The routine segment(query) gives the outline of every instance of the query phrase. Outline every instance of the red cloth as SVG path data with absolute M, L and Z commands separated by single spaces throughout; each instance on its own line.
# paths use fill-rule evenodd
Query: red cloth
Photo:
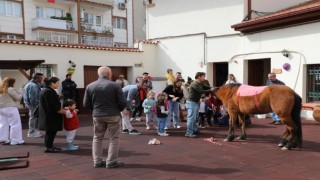
M 68 117 L 64 116 L 64 126 L 65 130 L 70 131 L 77 129 L 79 126 L 79 120 L 77 115 L 75 111 L 74 110 L 70 110 L 70 111 L 73 116 L 72 118 L 66 118 Z
M 146 99 L 146 95 L 147 93 L 145 89 L 139 89 L 140 96 L 140 100 L 143 101 Z
M 55 3 L 55 0 L 48 0 L 49 3 Z

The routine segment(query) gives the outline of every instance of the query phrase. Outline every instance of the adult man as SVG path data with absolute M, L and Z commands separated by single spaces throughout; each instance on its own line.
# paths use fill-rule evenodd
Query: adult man
M 208 94 L 214 90 L 214 88 L 209 89 L 211 88 L 210 87 L 205 85 L 204 83 L 206 74 L 203 72 L 197 72 L 195 76 L 195 80 L 190 84 L 189 89 L 189 94 L 188 98 L 186 102 L 186 107 L 188 112 L 187 123 L 187 130 L 185 136 L 190 138 L 194 138 L 197 137 L 198 131 L 196 121 L 197 116 L 198 112 L 200 98 L 202 94 Z
M 93 121 L 94 127 L 94 134 L 92 148 L 92 152 L 94 163 L 94 167 L 99 168 L 99 167 L 114 168 L 121 166 L 125 163 L 117 160 L 118 158 L 119 138 L 120 134 L 121 120 L 120 112 L 126 107 L 126 101 L 123 94 L 122 90 L 119 85 L 111 80 L 112 76 L 112 72 L 110 68 L 106 66 L 103 66 L 98 69 L 98 73 L 99 79 L 89 84 L 86 88 L 83 103 L 84 107 L 92 110 Z M 107 136 L 111 142 L 109 142 L 108 155 L 106 162 L 102 157 L 103 153 L 102 142 L 103 144 L 104 135 L 107 131 Z
M 120 85 L 121 89 L 122 88 L 126 86 L 129 85 L 129 82 L 125 79 L 123 74 L 120 74 L 118 78 L 115 82 Z
M 269 73 L 268 76 L 268 80 L 266 84 L 267 86 L 274 85 L 284 85 L 286 84 L 276 78 L 276 74 L 274 73 Z M 272 113 L 270 113 L 273 120 L 270 124 L 279 125 L 283 124 L 282 123 L 280 119 L 277 114 L 276 115 L 273 111 Z
M 146 83 L 146 87 L 147 91 L 148 92 L 153 89 L 152 82 L 150 79 L 149 73 L 148 72 L 144 72 L 142 75 L 142 80 Z
M 40 132 L 36 127 L 37 120 L 38 118 L 35 112 L 38 106 L 39 102 L 39 93 L 41 89 L 41 83 L 43 79 L 43 74 L 41 73 L 35 73 L 32 78 L 24 87 L 24 91 L 23 95 L 24 103 L 29 110 L 29 128 L 27 136 L 30 137 L 40 137 L 42 136 Z
M 66 74 L 66 78 L 62 83 L 62 93 L 64 100 L 65 101 L 69 99 L 75 100 L 75 92 L 77 85 L 74 81 L 71 80 L 72 76 L 71 74 Z
M 141 133 L 134 129 L 131 124 L 129 119 L 130 117 L 130 111 L 133 107 L 135 105 L 140 104 L 142 93 L 139 92 L 142 91 L 146 88 L 146 83 L 142 81 L 137 84 L 127 86 L 122 89 L 124 93 L 127 103 L 127 107 L 123 110 L 122 115 L 122 125 L 123 130 L 122 133 L 128 133 L 132 135 L 137 135 L 141 134 Z M 133 118 L 134 119 L 130 121 L 132 121 L 135 119 Z

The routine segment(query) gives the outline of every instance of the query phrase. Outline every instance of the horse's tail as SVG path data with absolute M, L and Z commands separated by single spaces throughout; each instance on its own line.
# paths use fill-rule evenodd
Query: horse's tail
M 301 115 L 302 99 L 298 94 L 294 93 L 294 105 L 291 114 L 292 118 L 295 123 L 297 129 L 296 130 L 297 143 L 299 148 L 303 147 L 302 146 L 302 132 L 301 119 Z

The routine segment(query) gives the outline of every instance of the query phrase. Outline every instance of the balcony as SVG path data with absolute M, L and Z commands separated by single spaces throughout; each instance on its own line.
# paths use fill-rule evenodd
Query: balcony
M 107 37 L 102 37 L 86 36 L 82 36 L 81 39 L 81 43 L 85 45 L 102 46 L 106 46 L 113 47 L 113 38 Z
M 78 44 L 78 35 L 74 33 L 61 32 L 49 31 L 42 30 L 38 30 L 33 32 L 33 38 L 38 41 L 43 42 L 63 43 L 66 44 Z
M 77 30 L 77 23 L 73 21 L 69 21 L 56 19 L 44 18 L 36 18 L 32 20 L 32 28 L 48 28 L 52 29 L 69 30 Z

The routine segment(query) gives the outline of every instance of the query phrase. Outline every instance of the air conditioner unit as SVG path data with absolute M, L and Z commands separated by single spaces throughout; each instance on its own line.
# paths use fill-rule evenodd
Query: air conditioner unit
M 118 6 L 119 9 L 126 9 L 126 3 L 119 3 Z

